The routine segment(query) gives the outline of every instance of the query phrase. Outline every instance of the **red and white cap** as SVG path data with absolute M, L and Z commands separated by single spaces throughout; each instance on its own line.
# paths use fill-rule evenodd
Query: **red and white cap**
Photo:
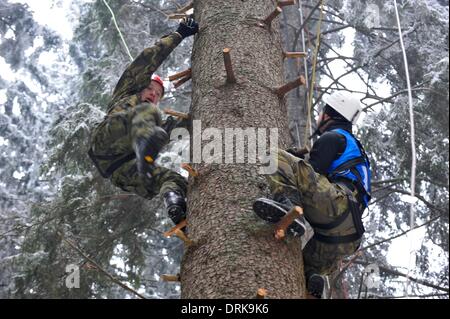
M 161 77 L 155 74 L 153 74 L 151 80 L 156 82 L 161 85 L 162 89 L 162 96 L 160 97 L 163 97 L 165 92 L 165 88 L 164 83 Z

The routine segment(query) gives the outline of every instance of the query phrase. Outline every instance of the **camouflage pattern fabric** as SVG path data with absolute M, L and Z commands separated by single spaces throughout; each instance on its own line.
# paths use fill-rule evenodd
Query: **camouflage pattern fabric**
M 281 149 L 277 155 L 277 159 L 278 169 L 276 173 L 268 176 L 269 185 L 273 194 L 281 193 L 288 194 L 297 193 L 301 205 L 304 209 L 305 218 L 310 222 L 316 224 L 328 224 L 335 220 L 349 209 L 347 194 L 348 190 L 345 190 L 343 186 L 331 183 L 326 177 L 315 172 L 313 168 L 306 160 L 298 158 Z M 310 273 L 327 274 L 331 273 L 337 265 L 337 262 L 342 258 L 353 253 L 359 247 L 360 239 L 350 243 L 334 244 L 330 244 L 319 241 L 313 237 L 306 245 L 303 251 L 305 271 L 308 277 Z M 352 234 L 356 232 L 353 222 L 351 213 L 339 226 L 329 230 L 314 229 L 314 231 L 327 236 L 343 236 Z
M 164 126 L 159 108 L 153 104 L 140 102 L 139 93 L 150 84 L 152 74 L 172 51 L 181 41 L 179 34 L 174 33 L 157 42 L 155 46 L 146 49 L 130 64 L 121 77 L 114 91 L 112 100 L 109 106 L 108 113 L 103 121 L 94 128 L 91 135 L 91 149 L 100 171 L 104 172 L 116 162 L 123 162 L 112 174 L 110 178 L 113 184 L 126 191 L 133 192 L 149 200 L 161 192 L 174 191 L 185 197 L 187 183 L 183 177 L 175 172 L 162 167 L 150 166 L 151 176 L 142 176 L 138 173 L 133 148 L 134 142 L 139 138 L 149 138 L 157 126 Z

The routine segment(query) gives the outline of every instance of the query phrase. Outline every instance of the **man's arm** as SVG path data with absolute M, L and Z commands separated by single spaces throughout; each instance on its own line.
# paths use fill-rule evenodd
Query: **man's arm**
M 155 71 L 182 40 L 181 34 L 175 32 L 160 39 L 154 46 L 144 49 L 136 59 L 129 65 L 120 78 L 113 92 L 113 101 L 116 101 L 125 96 L 135 94 L 141 91 L 148 86 L 151 81 L 151 76 Z
M 182 40 L 197 33 L 199 28 L 198 25 L 193 18 L 185 18 L 180 23 L 176 31 L 169 35 L 162 38 L 152 47 L 144 49 L 141 53 L 126 69 L 119 80 L 114 90 L 111 104 L 113 104 L 121 98 L 138 93 L 148 86 L 151 81 L 151 76 L 161 64 Z
M 333 161 L 337 159 L 345 150 L 346 146 L 346 142 L 345 137 L 335 132 L 326 132 L 315 142 L 311 150 L 309 162 L 317 173 L 319 173 L 323 175 L 327 175 L 327 171 Z
M 177 119 L 173 116 L 169 116 L 163 123 L 161 126 L 167 133 L 170 137 L 170 135 L 173 129 L 178 128 L 182 128 L 189 129 L 190 125 L 190 120 L 188 119 Z

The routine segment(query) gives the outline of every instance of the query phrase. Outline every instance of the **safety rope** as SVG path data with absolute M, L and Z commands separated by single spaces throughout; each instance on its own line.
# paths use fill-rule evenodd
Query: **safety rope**
M 309 87 L 309 79 L 307 63 L 307 57 L 306 55 L 303 59 L 304 71 L 306 83 L 306 90 L 307 92 L 306 101 L 308 101 Z M 301 33 L 302 51 L 306 53 L 306 48 L 305 35 L 304 28 L 302 28 Z M 303 1 L 299 0 L 300 21 L 300 22 L 302 26 L 304 21 L 303 10 Z M 298 142 L 298 147 L 301 147 L 301 142 L 298 124 L 298 122 L 296 122 L 296 127 Z M 311 132 L 310 136 L 313 133 Z
M 411 187 L 410 226 L 410 230 L 415 229 L 415 206 L 413 198 L 415 197 L 415 190 L 416 168 L 416 158 L 415 135 L 414 118 L 413 109 L 413 105 L 411 85 L 410 81 L 407 57 L 405 47 L 403 42 L 403 38 L 401 26 L 400 19 L 397 6 L 397 2 L 398 1 L 394 0 L 394 5 L 398 28 L 399 32 L 400 44 L 402 50 L 407 84 L 409 107 L 410 123 L 411 145 L 412 158 L 411 173 Z M 406 291 L 406 298 L 408 295 L 409 278 L 411 259 L 412 251 L 412 247 L 410 247 L 410 252 L 408 266 L 408 270 L 406 278 L 406 283 L 405 287 Z M 412 239 L 409 244 L 412 246 Z
M 311 114 L 313 94 L 314 89 L 315 85 L 316 75 L 316 66 L 319 49 L 320 45 L 321 37 L 321 28 L 323 17 L 324 11 L 323 4 L 323 0 L 321 0 L 321 10 L 318 24 L 317 29 L 316 39 L 316 43 L 312 66 L 312 72 L 311 83 L 309 88 L 309 92 L 307 110 L 307 124 L 306 124 L 304 145 L 308 147 L 309 140 L 309 136 L 312 134 L 308 134 L 311 130 Z
M 129 56 L 131 61 L 133 61 L 134 60 L 127 45 L 125 40 L 119 27 L 116 20 L 115 15 L 113 11 L 109 5 L 106 0 L 103 0 L 104 3 L 111 13 L 112 19 L 117 30 L 122 41 Z

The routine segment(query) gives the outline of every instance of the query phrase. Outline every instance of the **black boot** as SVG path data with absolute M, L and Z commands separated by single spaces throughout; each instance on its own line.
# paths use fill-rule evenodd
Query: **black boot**
M 185 198 L 178 193 L 173 191 L 168 192 L 163 194 L 164 201 L 166 208 L 167 213 L 169 217 L 173 222 L 176 225 L 186 218 L 186 205 Z
M 253 205 L 253 209 L 256 214 L 261 218 L 271 223 L 277 223 L 291 210 L 294 205 L 288 198 L 282 195 L 277 195 L 279 196 L 274 196 L 274 199 L 264 198 L 260 198 L 255 201 Z M 292 233 L 295 236 L 302 236 L 305 232 L 306 228 L 305 223 L 303 216 L 302 217 L 295 219 L 293 223 L 288 227 L 288 231 Z
M 327 287 L 326 277 L 323 276 L 318 274 L 311 274 L 307 279 L 307 289 L 309 294 L 318 299 L 320 299 L 325 298 Z

